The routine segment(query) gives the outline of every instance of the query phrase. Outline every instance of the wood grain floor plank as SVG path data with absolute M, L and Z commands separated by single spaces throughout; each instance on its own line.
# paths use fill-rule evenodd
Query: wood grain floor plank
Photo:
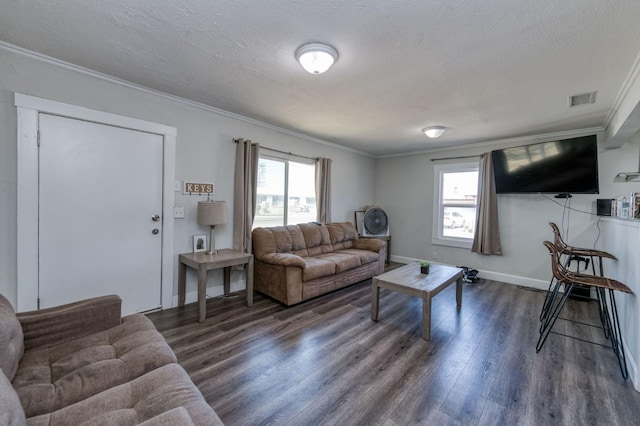
M 379 322 L 370 321 L 371 283 L 367 281 L 289 308 L 257 293 L 252 307 L 246 308 L 242 291 L 229 297 L 207 299 L 207 320 L 198 324 L 196 304 L 148 315 L 177 354 L 178 359 L 215 410 L 228 425 L 397 425 L 417 424 L 460 425 L 635 424 L 640 417 L 640 396 L 629 382 L 623 382 L 612 350 L 552 334 L 539 354 L 535 351 L 543 293 L 497 282 L 464 286 L 461 311 L 455 309 L 455 288 L 451 286 L 433 299 L 431 341 L 421 340 L 421 301 L 395 292 L 381 290 Z M 557 331 L 603 340 L 598 330 L 558 320 Z M 565 313 L 571 318 L 597 319 L 597 305 L 569 303 Z

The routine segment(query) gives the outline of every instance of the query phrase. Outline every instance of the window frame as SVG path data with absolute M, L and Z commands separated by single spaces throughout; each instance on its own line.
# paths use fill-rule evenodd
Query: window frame
M 462 205 L 457 204 L 443 203 L 443 185 L 444 181 L 443 177 L 445 173 L 479 172 L 479 168 L 480 164 L 479 159 L 473 160 L 458 161 L 454 163 L 434 164 L 434 198 L 433 209 L 432 232 L 432 245 L 438 245 L 472 249 L 473 237 L 469 238 L 446 236 L 444 234 L 444 207 L 471 207 L 468 204 Z M 475 207 L 477 219 L 477 198 Z
M 262 159 L 284 163 L 284 187 L 283 218 L 284 226 L 288 226 L 289 222 L 289 163 L 292 162 L 300 164 L 312 165 L 317 169 L 317 161 L 313 159 L 308 159 L 305 157 L 300 157 L 292 155 L 263 153 L 258 153 L 258 165 L 261 158 Z M 252 228 L 256 228 L 255 221 L 255 214 Z M 316 204 L 315 218 L 317 218 L 317 202 Z M 315 179 L 314 181 L 314 192 L 315 190 Z M 256 189 L 256 198 L 258 194 Z

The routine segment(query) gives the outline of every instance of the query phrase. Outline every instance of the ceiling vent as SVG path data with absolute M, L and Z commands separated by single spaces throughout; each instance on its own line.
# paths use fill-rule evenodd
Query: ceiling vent
M 582 106 L 580 105 L 594 104 L 596 99 L 596 95 L 597 91 L 571 96 L 569 98 L 569 107 Z

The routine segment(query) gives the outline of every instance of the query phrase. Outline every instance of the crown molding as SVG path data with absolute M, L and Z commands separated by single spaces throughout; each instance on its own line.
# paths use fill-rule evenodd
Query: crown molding
M 125 87 L 134 90 L 166 99 L 216 114 L 248 123 L 284 134 L 302 139 L 336 149 L 353 153 L 375 159 L 374 155 L 301 133 L 267 123 L 205 104 L 163 92 L 141 85 L 71 63 L 33 51 L 8 43 L 0 40 L 0 49 L 51 65 L 66 69 L 71 71 Z
M 503 145 L 515 143 L 531 144 L 541 142 L 557 139 L 562 139 L 574 137 L 578 137 L 605 131 L 605 127 L 593 127 L 588 128 L 566 131 L 535 135 L 526 136 L 486 141 L 474 143 L 434 149 L 415 151 L 406 153 L 377 156 L 377 159 L 393 158 L 423 154 L 434 154 L 444 152 L 449 152 L 464 149 L 480 148 L 488 146 Z
M 606 130 L 608 128 L 616 114 L 618 113 L 619 109 L 628 96 L 631 89 L 638 81 L 640 78 L 640 52 L 634 62 L 632 67 L 619 92 L 607 116 L 604 121 L 603 126 Z

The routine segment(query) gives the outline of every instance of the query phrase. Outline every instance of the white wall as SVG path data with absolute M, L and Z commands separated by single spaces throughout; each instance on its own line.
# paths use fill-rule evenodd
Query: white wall
M 541 242 L 554 236 L 547 222 L 553 221 L 559 225 L 563 222 L 563 207 L 536 194 L 498 195 L 500 228 L 503 256 L 487 256 L 475 254 L 468 249 L 431 245 L 433 206 L 434 162 L 430 159 L 474 155 L 508 146 L 523 145 L 537 141 L 518 140 L 507 144 L 497 143 L 475 147 L 428 154 L 417 154 L 399 157 L 378 159 L 376 179 L 376 204 L 386 210 L 389 215 L 392 233 L 392 258 L 432 259 L 445 264 L 470 266 L 479 269 L 487 277 L 512 283 L 546 289 L 550 275 L 549 257 Z M 595 213 L 595 199 L 608 198 L 640 191 L 640 182 L 626 183 L 613 183 L 613 178 L 619 171 L 638 170 L 639 143 L 628 143 L 618 149 L 604 149 L 599 137 L 599 161 L 600 195 L 575 195 L 571 200 L 571 207 L 578 210 Z M 571 211 L 568 242 L 574 245 L 593 247 L 597 237 L 598 216 Z
M 173 126 L 178 129 L 176 156 L 176 179 L 211 182 L 216 184 L 216 199 L 227 200 L 231 213 L 233 196 L 233 174 L 235 150 L 232 138 L 244 137 L 267 147 L 313 157 L 321 156 L 332 158 L 332 221 L 353 221 L 353 212 L 374 199 L 375 160 L 367 156 L 312 141 L 250 122 L 234 118 L 147 91 L 137 89 L 86 73 L 30 57 L 0 48 L 0 290 L 15 306 L 16 298 L 16 182 L 17 178 L 16 113 L 13 96 L 16 92 Z M 192 251 L 192 235 L 208 233 L 208 228 L 196 225 L 196 203 L 206 197 L 186 196 L 176 192 L 176 205 L 185 206 L 185 219 L 175 219 L 175 254 Z M 218 247 L 230 247 L 232 243 L 232 223 L 216 227 L 216 243 Z M 222 294 L 222 276 L 220 270 L 209 274 L 209 295 Z M 244 276 L 240 273 L 232 273 L 232 290 L 244 288 Z M 194 292 L 196 287 L 195 272 L 188 273 L 187 292 Z M 177 295 L 177 255 L 174 271 L 174 295 Z
M 620 323 L 630 376 L 634 383 L 636 390 L 640 390 L 640 372 L 638 368 L 640 349 L 640 301 L 637 295 L 640 294 L 640 281 L 638 277 L 640 273 L 640 253 L 638 253 L 638 245 L 640 241 L 640 222 L 608 218 L 603 221 L 603 250 L 617 254 L 618 261 L 610 262 L 607 275 L 624 283 L 633 291 L 634 295 L 617 292 L 616 297 Z

